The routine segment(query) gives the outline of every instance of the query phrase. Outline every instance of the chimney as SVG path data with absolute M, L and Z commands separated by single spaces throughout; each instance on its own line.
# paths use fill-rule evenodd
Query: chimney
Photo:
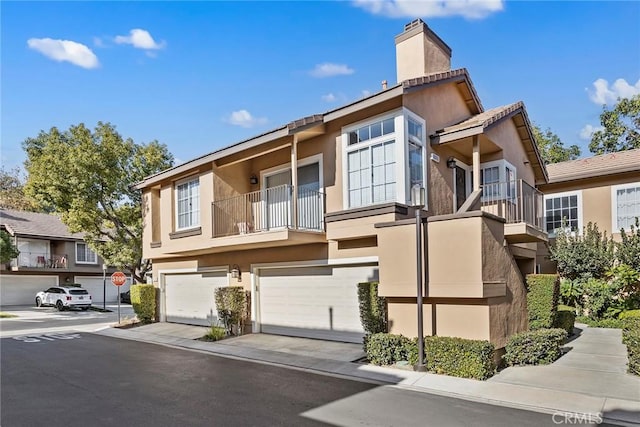
M 396 53 L 397 81 L 401 82 L 408 79 L 420 77 L 430 74 L 448 71 L 451 69 L 451 48 L 439 37 L 419 18 L 405 25 L 403 32 L 395 37 Z
M 381 82 L 382 90 L 386 90 L 388 86 L 387 80 L 384 80 Z

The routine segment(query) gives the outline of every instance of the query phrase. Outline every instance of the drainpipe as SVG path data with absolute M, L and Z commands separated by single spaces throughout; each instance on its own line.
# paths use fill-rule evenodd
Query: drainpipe
M 479 139 L 479 135 L 474 135 L 473 138 L 473 151 L 472 155 L 473 177 L 473 191 L 480 190 L 480 156 Z
M 298 229 L 298 188 L 297 165 L 297 146 L 298 138 L 297 134 L 293 134 L 293 141 L 291 147 L 291 175 L 292 195 L 291 214 L 292 216 L 291 220 L 291 224 L 293 229 Z

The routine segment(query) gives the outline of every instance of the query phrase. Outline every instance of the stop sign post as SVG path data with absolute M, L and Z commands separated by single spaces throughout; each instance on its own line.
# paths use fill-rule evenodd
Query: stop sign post
M 111 282 L 118 288 L 126 283 L 127 278 L 125 274 L 123 272 L 117 271 L 118 272 L 114 272 L 111 276 Z M 119 325 L 121 321 L 120 318 L 120 298 L 119 291 L 117 296 L 118 310 L 118 323 Z

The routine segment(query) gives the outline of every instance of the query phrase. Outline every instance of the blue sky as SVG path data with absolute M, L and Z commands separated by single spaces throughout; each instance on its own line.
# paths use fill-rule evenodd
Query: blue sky
M 549 127 L 567 144 L 578 144 L 587 156 L 588 131 L 598 126 L 603 102 L 612 105 L 617 97 L 640 93 L 640 2 L 532 2 L 500 0 L 420 2 L 363 1 L 332 2 L 1 2 L 2 65 L 1 86 L 1 161 L 5 168 L 20 166 L 25 159 L 20 142 L 54 126 L 64 129 L 82 122 L 92 128 L 99 120 L 113 123 L 122 135 L 143 143 L 156 139 L 166 144 L 178 160 L 185 161 L 307 115 L 323 112 L 381 89 L 380 81 L 396 82 L 394 38 L 408 21 L 420 16 L 453 50 L 452 67 L 467 67 L 485 108 L 524 100 L 530 118 L 544 128 Z

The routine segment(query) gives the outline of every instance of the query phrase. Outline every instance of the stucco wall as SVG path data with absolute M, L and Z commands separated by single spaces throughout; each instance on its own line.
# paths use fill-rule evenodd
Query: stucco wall
M 524 163 L 529 160 L 517 131 L 515 125 L 511 119 L 505 119 L 488 129 L 485 134 L 492 141 L 502 148 L 502 152 L 495 153 L 486 155 L 482 155 L 482 162 L 487 162 L 504 158 L 517 169 L 517 179 L 521 179 L 535 187 L 535 178 L 533 169 L 530 163 Z

